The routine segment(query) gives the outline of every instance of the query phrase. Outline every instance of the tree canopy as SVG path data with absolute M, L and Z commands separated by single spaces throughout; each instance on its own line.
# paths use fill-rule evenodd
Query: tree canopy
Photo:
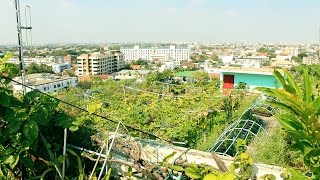
M 30 65 L 26 67 L 26 74 L 41 73 L 55 73 L 52 71 L 52 67 L 50 66 L 48 66 L 44 64 L 40 64 L 40 65 L 35 63 L 31 63 Z

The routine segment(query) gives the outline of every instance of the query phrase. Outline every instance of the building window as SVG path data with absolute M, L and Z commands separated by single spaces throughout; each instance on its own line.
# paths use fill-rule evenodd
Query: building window
M 56 88 L 56 85 L 54 85 L 54 88 Z
M 44 91 L 46 91 L 46 87 L 44 87 Z

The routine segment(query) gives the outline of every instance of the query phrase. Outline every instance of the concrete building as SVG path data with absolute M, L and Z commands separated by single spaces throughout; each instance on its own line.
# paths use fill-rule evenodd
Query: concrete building
M 291 56 L 298 56 L 299 52 L 299 48 L 293 47 L 285 47 L 283 50 L 284 53 Z
M 53 74 L 43 73 L 38 73 L 34 74 L 30 74 L 25 76 L 25 84 L 28 86 L 32 87 L 33 89 L 27 87 L 26 90 L 27 92 L 34 91 L 32 90 L 36 89 L 42 92 L 49 93 L 57 91 L 64 88 L 72 87 L 76 87 L 77 83 L 77 79 L 76 77 L 62 76 L 57 76 Z M 21 85 L 14 82 L 11 83 L 14 93 L 21 92 L 22 92 L 23 88 L 22 85 Z M 22 83 L 21 75 L 17 77 L 13 78 L 14 80 Z
M 68 63 L 55 64 L 57 63 L 53 64 L 49 64 L 47 65 L 52 67 L 52 71 L 56 73 L 62 73 L 64 70 L 72 68 L 71 67 L 71 62 L 66 62 Z
M 85 54 L 80 55 L 77 59 L 77 68 L 78 66 L 77 75 L 80 76 L 91 76 L 103 74 L 110 74 L 114 72 L 118 71 L 125 66 L 125 62 L 123 56 L 123 54 L 119 51 L 108 51 L 104 53 L 99 53 Z
M 56 58 L 54 57 L 35 57 L 33 58 L 25 57 L 24 60 L 26 66 L 28 66 L 32 63 L 40 64 L 44 64 L 51 63 L 56 61 Z M 8 58 L 8 63 L 19 64 L 19 58 L 17 57 L 13 57 L 9 59 Z
M 140 48 L 139 46 L 135 46 L 132 48 L 121 48 L 120 50 L 124 55 L 125 61 L 129 62 L 140 59 L 151 61 L 156 61 L 154 60 L 160 59 L 161 61 L 172 60 L 180 61 L 185 60 L 189 60 L 191 55 L 191 53 L 190 48 L 176 48 L 175 46 L 171 46 L 168 48 Z
M 289 68 L 290 68 L 295 65 L 294 63 L 288 60 L 274 60 L 276 61 L 272 62 L 272 66 L 276 67 Z
M 319 64 L 320 62 L 320 60 L 318 56 L 310 56 L 306 57 L 303 57 L 303 64 L 309 64 L 307 65 L 314 64 Z
M 231 65 L 238 65 L 242 67 L 251 67 L 260 68 L 261 66 L 261 64 L 263 60 L 256 58 L 258 59 L 252 58 L 238 58 L 231 62 Z
M 287 55 L 282 54 L 278 55 L 276 57 L 277 60 L 291 60 L 292 56 L 291 55 Z
M 275 78 L 272 73 L 274 69 L 258 68 L 235 68 L 233 69 L 221 69 L 220 72 L 220 79 L 223 83 L 222 84 L 222 89 L 225 90 L 232 89 L 235 87 L 241 82 L 246 84 L 248 89 L 252 90 L 257 87 L 267 87 L 271 88 L 280 87 L 280 85 Z
M 163 64 L 161 64 L 161 66 L 157 69 L 161 72 L 163 72 L 165 70 L 172 70 L 180 67 L 180 61 L 174 61 L 172 60 L 170 61 L 171 60 L 163 62 Z
M 124 70 L 117 72 L 113 73 L 113 79 L 116 80 L 120 80 L 133 79 L 142 80 L 147 74 L 151 73 L 151 70 Z

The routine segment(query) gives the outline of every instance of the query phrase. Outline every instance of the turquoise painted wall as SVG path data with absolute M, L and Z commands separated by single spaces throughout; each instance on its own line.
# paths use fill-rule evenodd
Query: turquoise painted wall
M 279 82 L 278 84 L 276 78 L 272 75 L 262 75 L 254 74 L 236 73 L 224 73 L 222 74 L 227 74 L 234 75 L 235 78 L 234 83 L 234 84 L 238 84 L 240 82 L 245 82 L 247 85 L 252 86 L 257 86 L 274 88 L 275 87 L 275 83 L 277 83 L 277 87 L 281 87 L 280 86 Z

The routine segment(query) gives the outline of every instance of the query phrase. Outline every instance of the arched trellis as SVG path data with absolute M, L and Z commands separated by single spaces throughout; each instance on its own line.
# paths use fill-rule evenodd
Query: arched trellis
M 275 101 L 275 99 L 271 97 L 263 95 L 260 95 L 254 102 L 247 110 L 247 111 L 251 111 L 257 108 L 260 108 L 265 110 L 273 116 L 276 114 L 276 108 L 275 108 L 268 103 L 266 102 L 270 102 Z
M 234 149 L 237 142 L 237 139 L 250 140 L 255 138 L 259 132 L 263 131 L 264 129 L 262 124 L 254 120 L 246 119 L 239 119 L 239 120 L 230 125 L 220 136 L 216 142 L 214 144 L 208 151 L 211 152 L 215 152 L 218 154 L 228 156 L 234 156 L 238 153 Z
M 271 101 L 275 100 L 270 98 L 261 94 L 254 102 L 250 107 L 246 109 L 239 119 L 230 125 L 218 138 L 215 142 L 208 150 L 208 152 L 214 152 L 221 155 L 228 156 L 234 156 L 238 154 L 236 150 L 237 139 L 242 139 L 248 142 L 251 142 L 256 138 L 260 139 L 257 135 L 262 131 L 265 132 L 264 123 L 262 120 L 252 115 L 252 110 L 259 108 L 265 109 L 268 112 L 273 116 L 276 112 L 276 109 L 268 104 L 266 101 Z

